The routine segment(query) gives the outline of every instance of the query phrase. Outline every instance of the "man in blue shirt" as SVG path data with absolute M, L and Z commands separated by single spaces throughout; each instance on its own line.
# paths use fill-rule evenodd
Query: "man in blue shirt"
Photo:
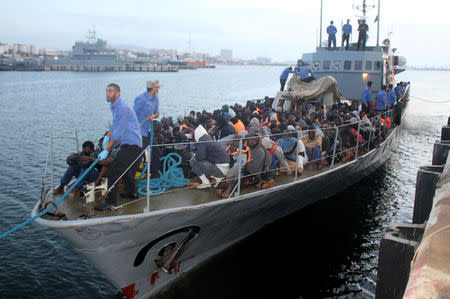
M 336 38 L 337 28 L 333 25 L 333 21 L 330 21 L 330 25 L 327 27 L 328 39 L 328 48 L 332 47 L 331 46 L 331 43 L 333 43 L 333 47 L 336 48 Z
M 386 102 L 389 108 L 391 108 L 395 105 L 396 101 L 396 95 L 394 90 L 393 89 L 393 84 L 389 84 L 388 89 L 387 96 L 387 98 Z
M 349 23 L 350 21 L 351 20 L 347 19 L 347 23 L 345 24 L 344 25 L 342 29 L 343 32 L 342 37 L 342 46 L 344 46 L 344 42 L 346 42 L 345 50 L 348 50 L 349 40 L 350 35 L 352 32 L 352 27 Z
M 375 97 L 376 103 L 376 108 L 375 106 L 376 111 L 380 112 L 386 110 L 386 103 L 387 105 L 386 98 L 386 85 L 382 85 L 381 90 L 377 93 Z
M 396 95 L 397 100 L 399 101 L 403 96 L 403 82 L 399 82 L 398 84 L 397 82 L 397 85 L 394 90 Z
M 280 91 L 284 91 L 284 88 L 287 81 L 288 77 L 290 73 L 295 73 L 292 71 L 292 67 L 289 67 L 284 69 L 280 76 Z
M 371 82 L 370 79 L 367 83 L 367 85 L 364 89 L 362 93 L 361 99 L 362 101 L 362 109 L 367 115 L 370 111 L 371 95 L 372 80 Z
M 98 158 L 102 160 L 107 158 L 109 154 L 116 144 L 120 144 L 120 149 L 109 168 L 108 179 L 108 189 L 114 186 L 110 191 L 105 200 L 105 203 L 94 208 L 99 211 L 109 210 L 117 205 L 117 198 L 118 180 L 122 174 L 126 171 L 122 178 L 124 179 L 126 193 L 120 196 L 131 198 L 137 198 L 135 191 L 135 183 L 134 178 L 138 165 L 135 161 L 140 153 L 142 145 L 142 137 L 139 124 L 135 112 L 127 102 L 120 98 L 120 87 L 116 84 L 112 83 L 107 86 L 106 93 L 107 102 L 109 102 L 113 117 L 113 122 L 109 132 L 105 135 L 103 143 L 104 150 L 99 154 Z
M 307 82 L 311 82 L 313 80 L 317 79 L 312 70 L 309 63 L 305 63 L 305 64 L 299 67 L 299 70 L 297 74 L 298 75 L 300 76 L 301 81 Z
M 149 135 L 150 127 L 150 123 L 155 119 L 159 117 L 159 100 L 157 96 L 159 90 L 162 86 L 158 80 L 150 80 L 146 82 L 147 91 L 136 97 L 134 101 L 134 110 L 136 114 L 138 121 L 141 126 L 140 131 L 141 131 L 143 148 L 146 148 L 149 144 L 150 137 Z

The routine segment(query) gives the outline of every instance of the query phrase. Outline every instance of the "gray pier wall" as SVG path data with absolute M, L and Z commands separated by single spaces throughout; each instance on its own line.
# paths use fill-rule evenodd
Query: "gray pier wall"
M 448 154 L 450 147 L 450 116 L 447 125 L 442 127 L 441 140 L 434 142 L 432 165 L 420 167 L 417 175 L 415 200 L 412 224 L 391 224 L 382 239 L 380 245 L 378 271 L 376 291 L 376 298 L 450 298 L 450 158 Z

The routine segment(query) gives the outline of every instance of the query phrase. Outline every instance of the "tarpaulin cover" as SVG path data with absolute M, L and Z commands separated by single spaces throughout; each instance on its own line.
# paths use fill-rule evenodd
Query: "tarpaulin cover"
M 342 96 L 338 88 L 336 79 L 331 76 L 327 76 L 319 78 L 308 83 L 301 81 L 299 76 L 293 76 L 289 81 L 287 87 L 287 91 L 283 92 L 282 97 L 287 100 L 294 101 L 302 99 L 319 101 L 328 106 L 339 101 Z

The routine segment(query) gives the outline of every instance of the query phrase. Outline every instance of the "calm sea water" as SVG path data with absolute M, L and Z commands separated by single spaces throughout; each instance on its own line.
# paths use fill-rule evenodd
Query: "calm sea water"
M 436 104 L 412 99 L 408 108 L 405 129 L 402 133 L 397 152 L 377 171 L 346 191 L 298 212 L 267 227 L 213 260 L 170 294 L 174 298 L 310 298 L 344 296 L 353 297 L 374 297 L 379 240 L 390 222 L 411 222 L 416 174 L 420 165 L 430 164 L 433 142 L 439 138 L 441 125 L 445 124 L 450 110 L 450 103 Z M 56 185 L 65 168 L 65 157 L 76 150 L 75 129 L 78 129 L 80 141 L 99 139 L 111 121 L 111 114 L 105 98 L 105 86 L 113 81 L 121 85 L 123 98 L 131 103 L 135 96 L 143 92 L 146 79 L 159 79 L 164 86 L 160 92 L 160 109 L 163 114 L 175 116 L 193 110 L 220 108 L 223 104 L 244 103 L 248 100 L 274 95 L 279 86 L 278 77 L 282 67 L 259 67 L 221 66 L 216 68 L 175 73 L 138 73 L 0 72 L 0 184 L 1 196 L 0 227 L 3 232 L 30 217 L 32 207 L 40 195 L 40 187 L 46 159 L 50 132 L 54 134 L 54 177 Z M 55 233 L 35 224 L 30 225 L 0 241 L 0 297 L 84 298 L 121 297 L 120 292 Z M 399 75 L 400 79 L 412 81 L 412 95 L 427 100 L 450 100 L 450 72 L 431 72 L 409 71 Z

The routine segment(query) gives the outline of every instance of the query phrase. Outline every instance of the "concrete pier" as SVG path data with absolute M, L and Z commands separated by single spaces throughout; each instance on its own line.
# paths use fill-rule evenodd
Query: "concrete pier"
M 448 156 L 444 169 L 439 179 L 433 201 L 432 207 L 425 230 L 422 241 L 416 253 L 416 257 L 412 264 L 412 270 L 410 274 L 408 284 L 403 298 L 450 298 L 450 156 Z
M 87 72 L 179 72 L 179 66 L 163 65 L 164 66 L 156 65 L 39 65 L 41 66 L 36 66 L 19 69 L 22 71 L 64 71 Z
M 383 237 L 380 244 L 379 260 L 376 293 L 376 298 L 450 298 L 450 155 L 448 155 L 450 145 L 449 134 L 450 116 L 447 125 L 442 128 L 440 141 L 435 141 L 433 153 L 433 165 L 420 167 L 417 177 L 415 201 L 413 219 L 413 224 L 392 224 Z

